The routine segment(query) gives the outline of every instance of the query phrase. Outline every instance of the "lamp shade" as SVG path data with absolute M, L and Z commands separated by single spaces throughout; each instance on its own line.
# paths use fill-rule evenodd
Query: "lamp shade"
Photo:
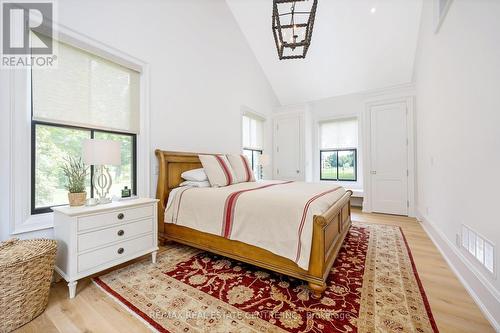
M 260 157 L 259 161 L 261 166 L 268 166 L 270 163 L 270 156 L 266 154 L 262 154 Z
M 111 140 L 88 139 L 83 141 L 83 155 L 84 163 L 88 165 L 121 165 L 121 146 L 120 142 Z

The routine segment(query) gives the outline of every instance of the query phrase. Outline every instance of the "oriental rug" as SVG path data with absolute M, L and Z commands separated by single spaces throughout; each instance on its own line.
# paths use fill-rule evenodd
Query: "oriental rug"
M 160 332 L 390 332 L 438 332 L 434 319 L 409 248 L 401 228 L 392 226 L 354 223 L 328 277 L 327 288 L 320 300 L 312 298 L 306 283 L 302 281 L 175 243 L 169 244 L 159 253 L 157 265 L 146 259 L 94 279 L 94 283 L 153 330 Z

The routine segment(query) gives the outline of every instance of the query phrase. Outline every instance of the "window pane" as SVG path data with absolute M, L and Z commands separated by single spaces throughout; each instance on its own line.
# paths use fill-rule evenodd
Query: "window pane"
M 255 150 L 257 151 L 253 151 L 253 163 L 252 168 L 254 175 L 257 180 L 261 179 L 260 170 L 260 157 L 262 153 L 263 152 L 259 151 Z
M 337 152 L 333 151 L 332 152 L 326 151 L 322 151 L 321 154 L 321 173 L 320 178 L 326 180 L 337 180 Z
M 129 135 L 110 133 L 96 131 L 93 138 L 98 139 L 113 140 L 121 142 L 121 166 L 107 166 L 112 178 L 112 185 L 109 193 L 109 197 L 116 196 L 121 198 L 121 190 L 126 186 L 133 191 L 133 172 L 134 174 L 133 165 L 133 136 Z
M 252 150 L 247 149 L 243 149 L 243 154 L 247 157 L 249 161 L 252 165 L 253 168 L 252 158 L 253 156 Z
M 64 188 L 67 181 L 61 166 L 65 163 L 65 158 L 70 157 L 81 157 L 82 144 L 82 140 L 90 138 L 90 131 L 71 128 L 58 127 L 54 126 L 37 124 L 35 130 L 36 139 L 35 156 L 35 182 L 34 186 L 35 198 L 35 208 L 39 208 L 66 204 L 68 203 L 67 190 Z M 89 178 L 87 192 L 90 196 L 90 176 Z
M 259 150 L 243 149 L 243 153 L 248 159 L 251 165 L 252 170 L 256 179 L 258 180 L 261 179 L 260 174 L 260 164 L 259 166 L 260 161 L 260 157 L 263 153 Z
M 355 151 L 352 150 L 348 151 L 338 151 L 338 172 L 339 180 L 356 180 L 355 168 L 356 162 L 356 158 Z

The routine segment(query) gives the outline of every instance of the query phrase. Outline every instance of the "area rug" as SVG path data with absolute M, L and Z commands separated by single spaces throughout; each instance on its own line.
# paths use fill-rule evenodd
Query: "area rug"
M 438 332 L 437 328 L 405 238 L 400 227 L 355 223 L 351 228 L 348 235 L 328 278 L 328 287 L 320 300 L 313 299 L 306 284 L 302 281 L 188 247 L 176 244 L 169 245 L 159 255 L 157 265 L 145 260 L 94 279 L 94 283 L 152 329 L 161 332 L 382 332 Z

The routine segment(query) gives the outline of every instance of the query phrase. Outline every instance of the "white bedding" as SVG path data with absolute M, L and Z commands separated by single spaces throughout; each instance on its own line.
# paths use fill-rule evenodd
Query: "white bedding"
M 313 216 L 322 214 L 345 193 L 345 188 L 324 183 L 285 182 L 281 181 L 262 181 L 241 183 L 219 188 L 206 188 L 180 187 L 172 190 L 169 196 L 165 216 L 165 223 L 173 223 L 242 242 L 262 248 L 296 262 L 303 269 L 308 270 L 312 240 L 313 222 Z

